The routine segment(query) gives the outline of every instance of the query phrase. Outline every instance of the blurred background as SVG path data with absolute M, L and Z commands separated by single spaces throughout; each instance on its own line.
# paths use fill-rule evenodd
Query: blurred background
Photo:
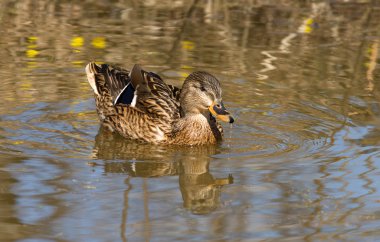
M 377 241 L 380 237 L 380 95 L 379 82 L 380 0 L 204 0 L 182 1 L 131 0 L 91 1 L 1 0 L 0 5 L 0 150 L 0 241 L 199 241 Z M 83 67 L 90 61 L 120 65 L 128 69 L 137 63 L 163 77 L 168 83 L 180 86 L 187 75 L 196 70 L 205 70 L 217 76 L 223 86 L 223 100 L 236 119 L 233 126 L 225 125 L 225 141 L 217 146 L 175 147 L 136 143 L 107 132 L 99 126 L 92 90 L 86 80 Z

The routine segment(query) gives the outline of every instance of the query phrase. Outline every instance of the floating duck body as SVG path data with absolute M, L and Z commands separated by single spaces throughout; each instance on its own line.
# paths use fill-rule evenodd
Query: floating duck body
M 191 145 L 214 144 L 221 140 L 223 135 L 223 128 L 216 120 L 217 119 L 231 123 L 235 121 L 222 103 L 220 82 L 213 76 L 206 72 L 194 72 L 187 77 L 181 89 L 165 83 L 159 75 L 142 70 L 139 65 L 135 65 L 131 71 L 105 64 L 99 65 L 90 62 L 86 67 L 87 79 L 94 91 L 98 115 L 103 125 L 113 132 L 117 132 L 124 137 L 152 143 Z

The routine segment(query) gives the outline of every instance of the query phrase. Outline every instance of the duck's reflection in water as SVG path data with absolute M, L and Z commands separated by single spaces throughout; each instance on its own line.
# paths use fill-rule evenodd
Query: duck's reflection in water
M 181 160 L 179 167 L 179 183 L 184 203 L 184 207 L 196 214 L 206 214 L 216 209 L 220 205 L 221 188 L 223 185 L 227 185 L 233 183 L 233 178 L 230 173 L 227 178 L 215 178 L 209 171 L 209 162 L 205 159 L 198 159 L 194 157 L 194 160 Z
M 178 176 L 180 189 L 184 203 L 184 207 L 195 214 L 206 214 L 215 210 L 220 204 L 221 189 L 224 185 L 233 184 L 233 178 L 230 173 L 224 178 L 216 178 L 210 173 L 209 168 L 211 158 L 216 152 L 216 145 L 191 147 L 173 146 L 139 143 L 135 141 L 130 141 L 123 138 L 116 134 L 111 133 L 101 127 L 95 141 L 95 146 L 93 152 L 94 158 L 106 160 L 104 167 L 105 173 L 125 173 L 132 177 L 140 177 L 149 178 L 167 176 Z M 113 160 L 127 160 L 125 161 L 111 161 Z

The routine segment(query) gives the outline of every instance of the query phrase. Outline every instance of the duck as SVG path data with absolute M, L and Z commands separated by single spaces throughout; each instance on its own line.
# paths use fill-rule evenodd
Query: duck
M 235 119 L 225 107 L 222 100 L 222 91 L 220 82 L 217 78 L 205 71 L 196 71 L 187 76 L 181 88 L 165 83 L 161 77 L 156 73 L 143 70 L 140 64 L 135 64 L 130 71 L 121 67 L 105 64 L 97 64 L 91 61 L 85 68 L 87 79 L 94 92 L 96 108 L 101 124 L 109 130 L 117 133 L 126 138 L 154 144 L 183 145 L 200 145 L 215 144 L 223 140 L 223 129 L 218 121 L 233 123 Z

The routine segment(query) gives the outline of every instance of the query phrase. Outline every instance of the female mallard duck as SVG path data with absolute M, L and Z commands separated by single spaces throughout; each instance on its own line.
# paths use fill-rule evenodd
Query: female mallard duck
M 167 84 L 157 74 L 142 70 L 139 65 L 135 65 L 131 71 L 105 64 L 99 65 L 90 62 L 86 67 L 87 78 L 95 94 L 97 110 L 102 123 L 112 131 L 116 131 L 124 137 L 154 143 L 189 145 L 214 144 L 222 139 L 223 129 L 217 122 L 216 118 L 233 124 L 234 120 L 223 104 L 221 95 L 222 91 L 218 80 L 210 74 L 205 72 L 194 72 L 187 77 L 181 89 Z

